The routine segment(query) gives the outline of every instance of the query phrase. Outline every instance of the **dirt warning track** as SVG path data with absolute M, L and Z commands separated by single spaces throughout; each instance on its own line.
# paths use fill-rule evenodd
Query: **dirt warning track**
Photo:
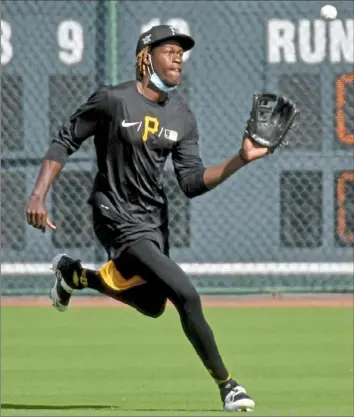
M 202 296 L 203 307 L 229 308 L 286 307 L 313 307 L 354 308 L 354 299 L 353 294 L 349 295 L 331 295 L 319 296 L 315 295 L 299 296 L 281 296 L 277 295 L 255 296 L 224 296 Z M 129 307 L 108 297 L 94 296 L 78 296 L 73 298 L 70 307 L 73 308 L 87 307 L 96 308 L 126 308 Z M 17 297 L 3 296 L 1 299 L 1 306 L 24 307 L 51 307 L 51 303 L 48 297 L 38 296 L 21 296 Z

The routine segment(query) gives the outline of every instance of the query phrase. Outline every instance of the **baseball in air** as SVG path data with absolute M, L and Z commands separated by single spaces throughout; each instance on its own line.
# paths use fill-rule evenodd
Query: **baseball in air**
M 334 6 L 330 5 L 326 5 L 321 8 L 321 15 L 323 19 L 328 20 L 330 21 L 335 19 L 337 16 L 337 10 Z

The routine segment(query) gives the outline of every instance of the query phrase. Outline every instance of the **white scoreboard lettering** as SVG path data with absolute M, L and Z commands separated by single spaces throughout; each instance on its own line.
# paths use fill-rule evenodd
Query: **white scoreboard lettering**
M 10 23 L 4 20 L 1 20 L 1 65 L 5 65 L 7 64 L 11 61 L 13 54 L 13 49 L 11 40 L 12 34 L 12 29 Z
M 280 19 L 272 19 L 268 21 L 268 62 L 273 63 L 288 63 L 303 62 L 309 64 L 317 64 L 327 60 L 332 63 L 354 63 L 354 19 L 340 20 L 335 20 L 328 23 L 321 19 L 314 20 L 302 19 L 296 22 Z
M 84 33 L 82 25 L 78 22 L 74 20 L 65 20 L 60 23 L 58 27 L 57 34 L 57 38 L 59 49 L 59 58 L 64 64 L 69 65 L 73 65 L 78 63 L 82 61 L 84 50 Z
M 60 61 L 66 65 L 70 66 L 82 62 L 84 51 L 84 31 L 82 26 L 78 21 L 72 20 L 64 20 L 57 26 L 57 36 L 58 56 Z M 13 57 L 13 28 L 9 22 L 1 19 L 1 65 L 5 66 L 5 65 L 9 64 Z

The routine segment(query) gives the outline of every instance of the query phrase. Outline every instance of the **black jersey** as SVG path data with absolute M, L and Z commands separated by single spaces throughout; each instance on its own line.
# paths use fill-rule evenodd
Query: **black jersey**
M 93 136 L 96 150 L 98 171 L 89 201 L 94 207 L 98 209 L 108 218 L 114 221 L 122 239 L 157 228 L 167 223 L 167 200 L 162 184 L 162 177 L 167 157 L 171 154 L 174 168 L 178 182 L 183 192 L 189 197 L 197 196 L 207 191 L 203 178 L 204 168 L 199 153 L 197 124 L 194 116 L 185 102 L 175 97 L 170 97 L 163 103 L 152 102 L 138 92 L 135 80 L 115 86 L 101 87 L 70 117 L 69 124 L 62 126 L 46 154 L 45 159 L 54 160 L 64 165 L 68 156 L 75 152 L 86 139 Z

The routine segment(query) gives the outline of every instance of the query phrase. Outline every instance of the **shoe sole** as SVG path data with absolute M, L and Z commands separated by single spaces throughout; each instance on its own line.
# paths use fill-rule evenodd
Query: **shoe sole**
M 237 412 L 253 412 L 253 411 L 255 407 L 255 403 L 252 399 L 246 398 L 237 401 L 233 403 L 227 404 L 224 407 L 224 411 Z
M 57 287 L 60 281 L 56 274 L 59 261 L 66 254 L 57 254 L 52 260 L 52 268 L 51 268 L 55 276 L 55 282 L 53 286 L 49 292 L 49 296 L 52 301 L 52 305 L 56 310 L 60 312 L 64 312 L 67 310 L 68 306 L 61 304 L 59 300 L 59 296 L 57 291 Z

